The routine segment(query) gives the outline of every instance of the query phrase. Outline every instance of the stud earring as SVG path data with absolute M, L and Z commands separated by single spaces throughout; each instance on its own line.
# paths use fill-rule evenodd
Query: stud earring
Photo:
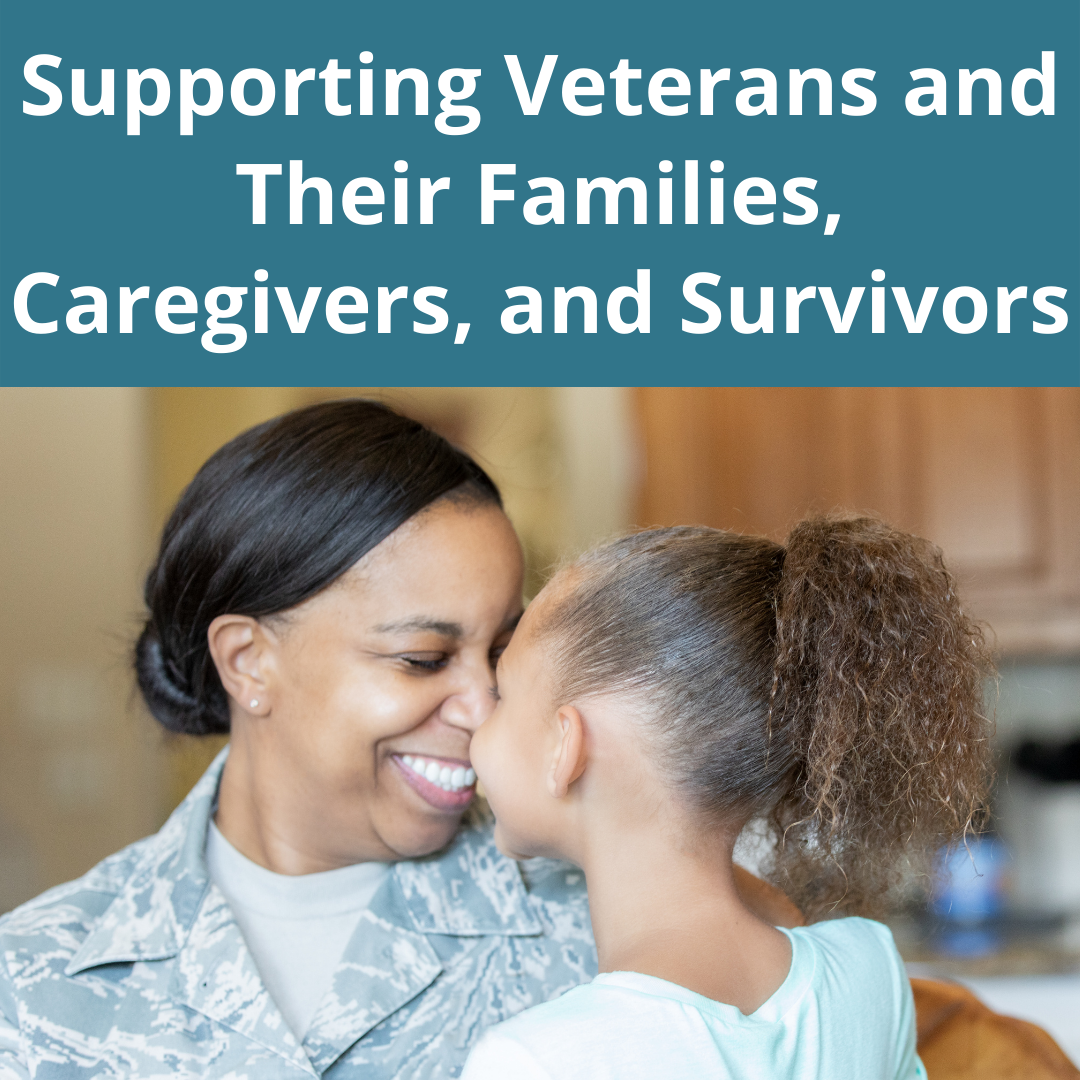
M 254 709 L 258 707 L 259 703 L 258 699 L 252 699 L 250 703 L 250 708 Z

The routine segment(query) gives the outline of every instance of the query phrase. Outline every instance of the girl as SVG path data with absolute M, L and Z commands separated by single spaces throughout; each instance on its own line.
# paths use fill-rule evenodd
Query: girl
M 506 854 L 566 858 L 585 869 L 601 974 L 594 981 L 497 1026 L 481 1040 L 466 1064 L 462 1080 L 723 1077 L 911 1078 L 925 1075 L 915 1051 L 914 1013 L 908 980 L 887 927 L 854 915 L 881 911 L 892 887 L 942 845 L 960 840 L 985 804 L 989 724 L 982 710 L 982 682 L 991 669 L 979 631 L 962 612 L 937 548 L 871 518 L 821 519 L 798 524 L 784 548 L 766 540 L 702 528 L 659 529 L 616 540 L 559 573 L 532 604 L 498 666 L 498 706 L 472 739 L 471 757 L 496 817 L 495 841 Z M 780 930 L 750 913 L 733 886 L 732 848 L 745 823 L 765 817 L 775 842 L 771 877 L 818 922 L 804 929 Z

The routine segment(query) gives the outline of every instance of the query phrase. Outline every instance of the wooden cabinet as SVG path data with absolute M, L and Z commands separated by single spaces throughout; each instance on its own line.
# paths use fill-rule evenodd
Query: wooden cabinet
M 791 524 L 808 511 L 841 508 L 876 512 L 895 524 L 931 538 L 942 547 L 972 611 L 990 624 L 1004 653 L 1080 653 L 1080 390 L 1073 388 L 639 388 L 635 399 L 644 459 L 637 518 L 640 524 L 700 523 L 783 538 Z

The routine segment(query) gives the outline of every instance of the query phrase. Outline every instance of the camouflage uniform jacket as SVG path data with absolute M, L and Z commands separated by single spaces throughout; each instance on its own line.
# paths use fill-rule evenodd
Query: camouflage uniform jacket
M 487 821 L 466 824 L 445 852 L 396 864 L 363 914 L 302 1044 L 293 1036 L 264 985 L 225 899 L 207 877 L 205 838 L 225 755 L 221 755 L 159 832 L 104 860 L 82 878 L 51 890 L 0 919 L 0 1078 L 97 1078 L 204 1077 L 262 1080 L 324 1076 L 330 1080 L 456 1077 L 482 1030 L 530 1006 L 556 997 L 595 975 L 596 961 L 582 874 L 566 864 L 542 859 L 518 863 L 497 853 Z

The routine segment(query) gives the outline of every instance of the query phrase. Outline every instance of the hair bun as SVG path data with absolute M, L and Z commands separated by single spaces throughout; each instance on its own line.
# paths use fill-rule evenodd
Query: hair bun
M 167 657 L 156 629 L 151 620 L 147 622 L 135 646 L 134 667 L 141 692 L 153 716 L 169 731 L 191 734 L 225 733 L 229 730 L 227 719 L 224 723 L 194 695 L 179 685 L 181 674 L 176 664 Z

